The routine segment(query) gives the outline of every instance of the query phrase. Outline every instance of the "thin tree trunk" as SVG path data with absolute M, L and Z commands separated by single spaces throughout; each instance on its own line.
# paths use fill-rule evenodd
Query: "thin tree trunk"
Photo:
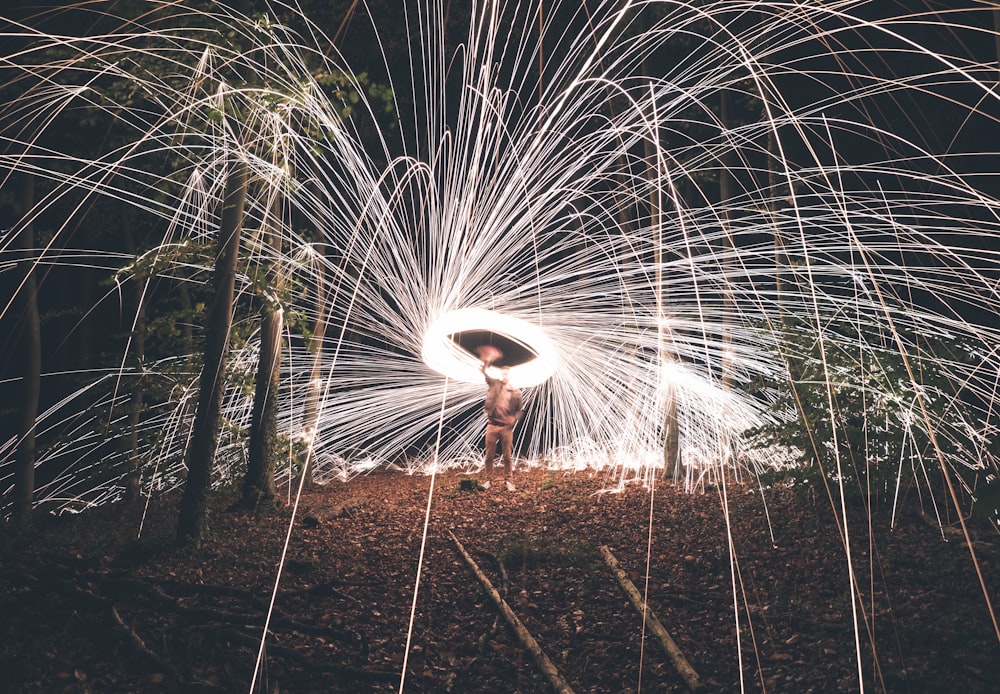
M 721 265 L 723 284 L 723 318 L 721 339 L 722 343 L 721 384 L 725 389 L 731 385 L 731 365 L 727 356 L 730 352 L 729 346 L 732 340 L 731 327 L 735 310 L 735 303 L 731 286 L 732 279 L 731 275 L 733 263 L 731 257 L 735 252 L 732 234 L 730 204 L 733 199 L 734 179 L 732 172 L 735 151 L 727 146 L 720 157 L 719 187 L 721 211 L 720 220 L 723 226 L 724 244 L 721 250 Z M 724 90 L 720 92 L 720 121 L 724 128 L 732 128 L 731 96 L 729 91 Z
M 657 351 L 661 367 L 674 358 L 671 343 L 672 339 L 666 319 L 669 302 L 668 290 L 663 280 L 664 219 L 662 182 L 668 179 L 660 167 L 659 150 L 662 146 L 657 117 L 653 117 L 655 128 L 644 142 L 645 173 L 649 187 L 648 201 L 649 207 L 649 227 L 653 236 L 654 287 L 657 321 Z M 680 443 L 676 392 L 672 384 L 668 383 L 664 385 L 663 458 L 662 480 L 678 479 L 680 470 Z M 641 31 L 649 30 L 653 20 L 649 7 L 637 17 L 637 28 Z M 644 74 L 651 76 L 658 72 L 647 55 L 644 65 Z M 679 195 L 675 193 L 674 210 L 678 217 L 682 214 Z M 655 110 L 655 94 L 650 81 L 650 94 Z
M 323 344 L 328 323 L 327 318 L 327 294 L 325 280 L 325 261 L 324 257 L 325 245 L 316 243 L 315 248 L 318 256 L 315 311 L 317 316 L 308 345 L 313 357 L 303 414 L 303 426 L 307 441 L 306 457 L 301 472 L 300 485 L 306 488 L 313 486 L 313 473 L 315 453 L 315 442 L 319 427 L 320 404 L 323 392 L 322 374 L 323 354 Z
M 678 420 L 679 399 L 676 387 L 671 389 L 663 409 L 663 425 L 664 429 L 663 444 L 663 459 L 665 464 L 663 470 L 663 479 L 680 480 L 683 469 L 681 462 L 681 441 L 680 424 Z M 686 180 L 680 180 L 676 185 L 673 191 L 674 201 L 674 210 L 680 223 L 684 223 L 683 215 L 687 205 L 685 196 L 690 194 Z M 666 337 L 667 342 L 673 339 L 668 330 Z M 664 303 L 668 301 L 669 297 L 664 289 Z
M 128 285 L 132 305 L 135 311 L 135 318 L 131 336 L 128 362 L 133 374 L 134 381 L 130 397 L 126 439 L 127 470 L 125 480 L 125 503 L 131 503 L 140 497 L 139 438 L 139 426 L 144 400 L 143 375 L 145 353 L 145 334 L 146 330 L 145 303 L 143 296 L 145 277 L 136 277 Z M 131 225 L 133 220 L 127 208 L 123 208 L 122 219 L 123 236 L 127 250 L 133 257 L 137 257 L 135 240 Z
M 273 504 L 276 494 L 275 482 L 277 437 L 277 395 L 280 384 L 280 373 L 283 318 L 278 301 L 283 285 L 280 268 L 276 264 L 272 289 L 273 296 L 265 296 L 261 312 L 259 357 L 256 375 L 247 471 L 244 479 L 243 492 L 243 504 L 249 508 L 255 508 L 262 504 Z M 267 241 L 276 259 L 281 255 L 281 237 L 274 227 L 280 223 L 280 197 L 276 196 L 269 225 L 265 230 Z
M 1000 9 L 995 9 L 992 11 L 994 31 L 995 56 L 999 72 L 1000 70 Z
M 214 296 L 208 316 L 204 364 L 201 375 L 199 396 L 187 459 L 188 473 L 180 503 L 177 540 L 178 544 L 197 543 L 203 538 L 206 524 L 207 497 L 213 460 L 218 443 L 220 413 L 225 384 L 225 375 L 232 318 L 235 279 L 244 209 L 247 195 L 248 170 L 245 162 L 237 160 L 231 162 L 227 177 L 218 242 L 219 248 L 214 271 Z
M 18 344 L 20 352 L 21 378 L 20 398 L 17 404 L 19 412 L 18 440 L 15 456 L 13 510 L 13 520 L 16 530 L 27 530 L 31 525 L 35 481 L 36 447 L 36 423 L 40 391 L 41 356 L 40 320 L 38 307 L 34 257 L 35 245 L 33 226 L 29 221 L 23 225 L 17 237 L 21 260 L 23 282 L 17 292 L 14 305 L 21 322 Z M 22 216 L 29 214 L 34 202 L 34 177 L 23 173 L 18 179 L 17 193 L 19 210 Z
M 662 479 L 678 481 L 680 474 L 680 456 L 677 397 L 674 389 L 670 387 L 664 405 L 664 430 L 663 453 L 664 467 Z
M 647 140 L 644 145 L 647 174 L 650 184 L 649 202 L 650 212 L 650 227 L 654 236 L 654 267 L 655 279 L 654 284 L 658 337 L 658 356 L 661 366 L 672 360 L 671 337 L 666 320 L 666 307 L 668 303 L 667 289 L 663 281 L 663 246 L 663 208 L 658 157 L 659 135 L 658 129 L 652 136 L 656 138 L 655 142 Z M 677 399 L 673 385 L 668 383 L 664 385 L 663 458 L 663 470 L 661 476 L 662 480 L 675 479 L 679 476 L 679 437 L 677 417 Z M 676 205 L 676 214 L 681 215 L 680 206 Z
M 280 383 L 282 316 L 280 312 L 271 308 L 264 309 L 261 319 L 261 338 L 259 360 L 256 376 L 247 473 L 244 479 L 243 504 L 249 508 L 255 508 L 262 503 L 273 503 L 276 492 L 275 482 L 277 435 L 277 394 Z
M 777 217 L 780 203 L 776 196 L 779 188 L 778 181 L 778 173 L 776 166 L 779 153 L 777 143 L 777 135 L 771 127 L 768 131 L 767 148 L 768 152 L 767 161 L 768 190 L 770 191 L 773 247 L 774 251 L 775 300 L 778 311 L 779 321 L 783 327 L 786 323 L 786 315 L 783 307 L 784 283 L 784 273 L 788 263 L 785 255 L 783 243 Z
M 736 248 L 733 239 L 730 206 L 734 199 L 734 181 L 733 170 L 736 158 L 734 148 L 724 146 L 720 159 L 719 191 L 721 211 L 720 220 L 724 237 L 723 245 L 720 251 L 720 267 L 723 283 L 723 311 L 721 329 L 721 344 L 720 382 L 723 388 L 728 390 L 732 385 L 732 373 L 733 367 L 731 355 L 732 327 L 735 321 L 736 307 L 733 288 Z M 726 474 L 727 470 L 731 465 L 734 474 L 738 474 L 732 452 L 732 443 L 726 430 L 721 427 L 721 435 L 718 444 L 720 478 Z M 731 93 L 723 89 L 720 93 L 720 120 L 723 128 L 734 129 L 733 118 L 731 111 Z

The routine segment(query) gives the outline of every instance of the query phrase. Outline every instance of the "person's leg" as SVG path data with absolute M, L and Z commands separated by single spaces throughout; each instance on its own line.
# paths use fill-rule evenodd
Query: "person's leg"
M 484 474 L 487 478 L 491 478 L 497 443 L 499 436 L 499 428 L 489 423 L 486 430 L 485 445 Z
M 508 481 L 512 474 L 512 460 L 513 438 L 513 426 L 507 426 L 502 429 L 500 436 L 504 469 L 504 479 Z

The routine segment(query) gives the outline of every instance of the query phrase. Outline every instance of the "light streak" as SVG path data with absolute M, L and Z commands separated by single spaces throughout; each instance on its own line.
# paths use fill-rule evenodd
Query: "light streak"
M 512 378 L 526 389 L 529 414 L 516 431 L 520 458 L 527 464 L 606 471 L 620 482 L 650 483 L 662 470 L 667 398 L 676 401 L 683 483 L 690 489 L 796 464 L 794 446 L 754 447 L 745 431 L 798 416 L 775 388 L 797 368 L 814 367 L 829 417 L 836 421 L 835 392 L 863 390 L 866 415 L 888 412 L 881 436 L 905 439 L 895 462 L 897 488 L 906 474 L 940 506 L 927 463 L 969 495 L 961 476 L 995 468 L 1000 330 L 1000 206 L 996 185 L 998 100 L 989 10 L 872 16 L 869 2 L 612 2 L 590 5 L 556 0 L 539 37 L 536 3 L 475 2 L 460 49 L 445 44 L 441 3 L 428 2 L 406 16 L 411 62 L 403 73 L 388 71 L 398 123 L 386 125 L 381 102 L 363 89 L 360 68 L 289 2 L 269 5 L 282 20 L 265 24 L 224 10 L 186 17 L 226 28 L 233 44 L 176 23 L 176 2 L 149 2 L 149 12 L 112 32 L 88 37 L 49 35 L 37 26 L 4 22 L 0 34 L 12 48 L 0 58 L 21 96 L 0 106 L 0 175 L 29 171 L 43 193 L 18 224 L 46 222 L 52 239 L 35 252 L 37 268 L 126 267 L 115 280 L 143 282 L 145 296 L 170 296 L 206 285 L 212 264 L 200 245 L 214 242 L 226 160 L 235 153 L 249 163 L 252 175 L 234 332 L 247 337 L 235 345 L 214 483 L 222 485 L 241 473 L 252 400 L 238 382 L 257 364 L 257 338 L 248 306 L 259 300 L 258 267 L 274 266 L 296 289 L 276 298 L 295 326 L 326 325 L 317 384 L 313 355 L 296 327 L 286 334 L 278 420 L 288 441 L 306 441 L 320 481 L 340 480 L 387 465 L 417 473 L 480 466 L 483 385 L 478 361 L 450 336 L 471 328 L 506 336 L 535 357 L 512 367 Z M 140 376 L 161 393 L 144 414 L 138 452 L 144 488 L 163 492 L 180 485 L 197 390 L 197 348 L 187 353 L 157 353 L 133 371 L 122 353 L 113 371 L 90 371 L 76 390 L 52 394 L 40 417 L 39 502 L 71 511 L 118 499 L 127 462 L 120 449 L 130 386 Z M 133 264 L 115 247 L 57 251 L 96 199 L 128 207 L 163 231 Z M 85 106 L 122 136 L 85 155 L 49 136 Z M 290 209 L 279 254 L 261 239 L 278 190 Z M 808 446 L 838 454 L 837 491 L 847 486 L 837 449 L 847 427 L 838 423 Z M 15 439 L 0 440 L 0 492 L 10 488 Z M 0 237 L 0 273 L 16 269 L 14 228 Z M 716 108 L 722 94 L 754 107 L 723 123 Z M 315 75 L 342 75 L 339 94 L 330 96 Z M 323 393 L 315 423 L 302 400 Z M 9 321 L 14 296 L 0 296 L 0 317 Z M 629 10 L 655 10 L 642 25 Z M 919 449 L 921 440 L 933 440 L 933 460 Z M 131 85 L 132 101 L 109 87 Z M 934 345 L 959 347 L 958 358 Z M 931 25 L 937 44 L 921 37 Z
M 9 148 L 0 165 L 51 180 L 51 190 L 27 218 L 37 219 L 74 191 L 126 203 L 168 224 L 161 243 L 145 253 L 150 287 L 206 282 L 210 263 L 189 249 L 213 239 L 225 150 L 237 148 L 263 184 L 247 204 L 250 231 L 266 224 L 270 186 L 281 185 L 294 212 L 333 252 L 319 259 L 295 229 L 283 229 L 286 254 L 273 259 L 257 233 L 247 234 L 246 258 L 272 261 L 303 290 L 285 299 L 287 312 L 303 324 L 327 321 L 325 389 L 305 388 L 312 356 L 296 341 L 285 352 L 280 419 L 290 440 L 308 429 L 321 476 L 338 479 L 386 463 L 416 469 L 428 451 L 442 372 L 453 377 L 440 456 L 442 464 L 468 465 L 482 425 L 474 413 L 481 393 L 478 365 L 433 336 L 438 321 L 480 310 L 539 328 L 537 374 L 523 376 L 533 414 L 519 433 L 524 458 L 549 465 L 608 467 L 625 479 L 646 479 L 659 465 L 664 394 L 678 398 L 684 475 L 691 484 L 715 477 L 717 464 L 756 471 L 786 464 L 788 453 L 745 447 L 742 431 L 795 413 L 770 410 L 771 395 L 746 393 L 750 383 L 782 377 L 789 357 L 783 316 L 809 316 L 822 345 L 839 340 L 823 327 L 840 316 L 866 328 L 868 335 L 914 334 L 966 344 L 980 363 L 948 363 L 929 353 L 967 401 L 985 404 L 964 414 L 969 441 L 955 440 L 949 466 L 983 468 L 994 464 L 985 442 L 993 429 L 997 330 L 997 200 L 960 169 L 972 161 L 902 133 L 887 111 L 913 119 L 898 106 L 907 92 L 957 108 L 982 129 L 996 126 L 974 59 L 917 45 L 904 31 L 925 16 L 855 19 L 851 1 L 829 8 L 760 2 L 754 20 L 731 14 L 725 3 L 655 2 L 663 17 L 638 33 L 621 32 L 622 7 L 573 19 L 547 64 L 554 72 L 535 90 L 532 34 L 515 30 L 534 13 L 527 5 L 489 5 L 517 21 L 475 24 L 451 75 L 468 88 L 448 91 L 435 7 L 409 20 L 423 60 L 397 92 L 426 94 L 428 110 L 367 142 L 316 83 L 312 63 L 350 77 L 349 60 L 324 44 L 317 26 L 297 35 L 284 24 L 263 25 L 223 14 L 205 17 L 229 26 L 248 50 L 236 51 L 169 23 L 171 4 L 153 2 L 142 24 L 94 38 L 51 36 L 27 26 L 11 28 L 35 43 L 3 60 L 44 85 L 5 106 L 4 133 Z M 195 379 L 181 354 L 149 361 L 143 377 L 173 380 L 173 394 L 144 419 L 146 483 L 164 490 L 181 478 Z M 43 145 L 44 127 L 63 116 L 79 100 L 131 128 L 132 137 L 89 160 Z M 106 445 L 95 420 L 93 435 L 78 435 L 78 464 L 66 448 L 43 451 L 40 466 L 62 465 L 68 498 L 117 495 L 114 473 L 93 488 L 87 459 Z M 869 69 L 860 53 L 834 52 L 832 41 L 849 34 L 872 47 L 924 59 L 927 69 L 897 76 Z M 709 108 L 710 95 L 742 87 L 742 73 L 751 78 L 764 110 L 761 118 L 721 124 Z M 38 266 L 127 264 L 116 250 L 53 251 L 40 249 Z M 89 385 L 43 416 L 42 428 L 87 430 L 71 401 L 93 403 Z M 643 75 L 640 60 L 679 41 L 687 52 L 662 75 Z M 133 83 L 146 102 L 108 106 L 101 78 Z M 225 416 L 238 433 L 251 412 L 245 393 L 235 388 L 226 395 Z M 242 445 L 237 433 L 222 438 L 219 480 L 240 466 Z M 301 392 L 330 392 L 316 428 L 302 422 Z M 708 180 L 728 169 L 737 185 L 731 199 L 713 202 Z M 890 341 L 869 339 L 858 354 L 876 362 L 898 350 Z M 139 376 L 123 367 L 101 407 L 112 412 L 123 404 L 119 383 Z M 266 87 L 215 78 L 226 71 L 262 74 Z M 253 335 L 234 357 L 238 370 L 253 367 Z M 169 152 L 179 166 L 164 177 L 148 163 Z M 798 78 L 814 80 L 807 100 L 786 86 Z M 228 105 L 241 118 L 198 123 Z M 374 115 L 378 108 L 360 92 L 356 110 Z M 240 302 L 251 296 L 253 279 L 240 277 Z M 970 98 L 959 103 L 950 90 L 964 83 Z M 781 58 L 790 45 L 800 52 L 792 65 Z M 521 86 L 534 100 L 514 106 Z M 722 457 L 714 453 L 719 440 L 734 448 Z M 690 45 L 711 26 L 723 32 Z M 885 308 L 872 287 L 886 287 Z M 637 153 L 650 148 L 654 167 Z M 310 298 L 329 296 L 320 310 Z M 704 130 L 696 141 L 683 128 Z M 273 164 L 278 147 L 287 161 Z

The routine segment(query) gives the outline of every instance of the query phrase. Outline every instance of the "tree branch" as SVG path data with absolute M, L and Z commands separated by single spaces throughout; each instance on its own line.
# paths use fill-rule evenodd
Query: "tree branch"
M 536 663 L 549 680 L 555 690 L 560 694 L 572 694 L 573 691 L 559 673 L 555 666 L 542 650 L 540 646 L 506 602 L 501 596 L 452 532 L 448 532 L 460 553 L 481 583 L 485 591 L 495 604 L 524 647 L 531 653 Z

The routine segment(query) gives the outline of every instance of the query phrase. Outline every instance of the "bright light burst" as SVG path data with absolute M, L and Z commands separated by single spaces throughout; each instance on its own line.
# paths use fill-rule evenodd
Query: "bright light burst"
M 383 30 L 353 16 L 347 41 L 335 42 L 291 4 L 271 2 L 269 15 L 247 19 L 211 2 L 201 11 L 153 0 L 144 14 L 108 28 L 106 15 L 77 25 L 94 27 L 86 37 L 46 33 L 43 21 L 2 24 L 5 100 L 0 109 L 0 172 L 33 176 L 39 195 L 0 240 L 0 272 L 15 277 L 25 225 L 46 226 L 45 245 L 28 251 L 37 269 L 105 268 L 114 282 L 101 302 L 123 302 L 134 287 L 150 315 L 207 285 L 228 164 L 239 157 L 251 171 L 232 355 L 214 480 L 231 480 L 244 469 L 252 400 L 246 386 L 257 362 L 256 310 L 264 301 L 280 306 L 287 323 L 278 420 L 290 454 L 279 475 L 291 475 L 297 448 L 311 452 L 321 481 L 392 465 L 414 472 L 481 465 L 483 386 L 476 361 L 454 336 L 470 329 L 504 336 L 531 356 L 513 370 L 526 391 L 528 415 L 516 430 L 519 455 L 528 464 L 607 470 L 616 480 L 654 482 L 676 439 L 680 478 L 692 486 L 795 465 L 804 444 L 835 463 L 827 478 L 837 485 L 891 450 L 894 479 L 930 483 L 931 471 L 974 496 L 977 472 L 996 471 L 1000 265 L 997 174 L 997 70 L 991 10 L 884 11 L 868 0 L 757 2 L 659 0 L 597 3 L 473 1 L 463 16 L 444 17 L 446 2 L 404 3 L 406 51 L 383 55 L 381 71 L 340 45 L 388 46 Z M 193 309 L 174 325 L 147 330 L 162 342 L 137 364 L 134 340 L 103 370 L 45 374 L 46 404 L 38 419 L 38 502 L 73 511 L 120 497 L 133 433 L 145 490 L 169 490 L 182 482 L 200 370 L 197 340 L 185 334 Z M 764 447 L 747 432 L 796 419 L 805 392 L 820 402 L 808 443 L 774 438 Z M 0 440 L 0 489 L 10 490 L 17 439 Z M 140 220 L 156 240 L 136 252 L 124 247 L 121 237 Z M 84 122 L 108 123 L 106 136 L 83 142 L 64 133 Z M 112 239 L 96 233 L 109 222 L 97 213 L 107 201 L 123 212 Z M 21 285 L 19 275 L 0 305 L 10 325 Z M 133 416 L 131 394 L 138 379 L 148 392 L 141 418 Z M 126 312 L 130 328 L 147 328 L 134 303 Z M 860 682 L 861 637 L 851 581 Z M 850 529 L 840 530 L 852 578 Z M 845 440 L 862 464 L 845 461 Z M 466 20 L 458 46 L 447 39 Z
M 526 376 L 529 415 L 516 433 L 522 458 L 536 464 L 610 469 L 621 479 L 650 479 L 663 465 L 666 430 L 676 425 L 684 479 L 690 483 L 786 465 L 795 451 L 748 445 L 746 430 L 795 415 L 779 403 L 777 387 L 801 360 L 820 362 L 830 388 L 903 359 L 911 374 L 866 381 L 870 403 L 908 399 L 898 430 L 956 432 L 939 451 L 949 471 L 995 468 L 998 315 L 997 199 L 990 158 L 998 111 L 989 12 L 877 16 L 867 2 L 635 2 L 473 3 L 462 46 L 445 45 L 440 2 L 407 9 L 408 66 L 385 71 L 398 121 L 390 125 L 359 67 L 292 5 L 273 3 L 268 19 L 238 17 L 221 8 L 179 16 L 176 3 L 150 2 L 148 14 L 103 34 L 76 39 L 6 22 L 4 33 L 24 48 L 0 57 L 22 95 L 3 106 L 4 170 L 31 173 L 46 190 L 21 225 L 57 207 L 108 197 L 160 221 L 159 243 L 129 265 L 116 249 L 86 251 L 152 296 L 209 280 L 209 258 L 184 251 L 213 241 L 228 158 L 242 157 L 253 172 L 238 306 L 261 301 L 258 268 L 269 267 L 294 281 L 294 292 L 273 297 L 293 319 L 285 352 L 279 422 L 288 440 L 310 445 L 321 477 L 344 477 L 373 466 L 476 465 L 483 425 L 478 365 L 465 358 L 449 386 L 425 348 L 441 317 L 484 311 L 541 329 L 528 340 L 544 373 Z M 39 427 L 57 442 L 42 451 L 38 468 L 49 471 L 38 497 L 75 506 L 113 499 L 120 489 L 130 384 L 138 375 L 157 380 L 164 395 L 141 419 L 142 477 L 149 488 L 172 488 L 182 477 L 197 381 L 197 362 L 174 354 L 134 369 L 123 353 L 120 368 L 100 373 L 42 413 Z M 216 477 L 231 478 L 243 463 L 252 399 L 238 383 L 256 362 L 255 340 L 252 335 L 235 353 Z M 118 124 L 106 147 L 83 154 L 51 134 L 83 107 Z M 88 262 L 62 249 L 69 221 L 36 253 L 38 265 Z M 319 363 L 303 333 L 325 324 Z M 2 485 L 9 486 L 14 440 L 3 442 Z M 939 464 L 932 452 L 914 452 L 911 470 Z M 264 229 L 281 231 L 280 254 L 264 241 Z M 965 360 L 941 355 L 939 344 L 961 345 Z M 951 402 L 920 415 L 922 398 Z M 939 382 L 923 382 L 926 363 L 934 364 Z M 315 76 L 338 76 L 334 93 Z M 13 258 L 14 227 L 1 249 Z
M 424 337 L 421 352 L 424 363 L 439 374 L 454 380 L 481 385 L 484 380 L 480 368 L 484 363 L 461 343 L 461 335 L 481 333 L 508 342 L 525 356 L 509 366 L 509 382 L 518 387 L 535 386 L 545 382 L 557 368 L 558 351 L 542 329 L 526 321 L 504 314 L 482 309 L 468 308 L 446 313 L 433 322 Z M 497 368 L 491 366 L 486 371 L 497 378 Z M 508 356 L 512 350 L 507 348 Z

